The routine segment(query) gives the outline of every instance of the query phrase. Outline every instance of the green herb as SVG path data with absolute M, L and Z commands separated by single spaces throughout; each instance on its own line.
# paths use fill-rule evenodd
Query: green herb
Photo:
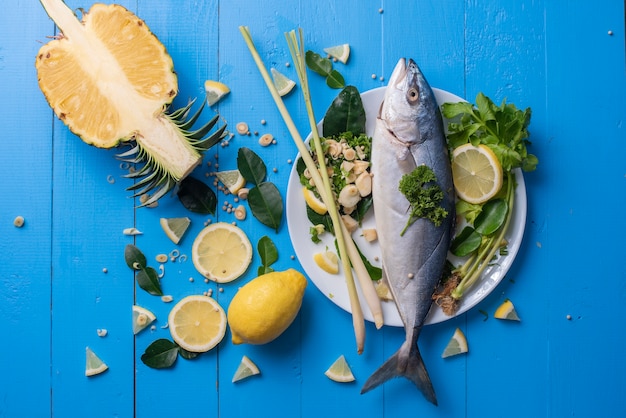
M 265 180 L 267 173 L 266 166 L 260 157 L 249 148 L 243 147 L 238 150 L 237 163 L 238 169 L 243 177 L 249 182 L 257 186 L 250 189 L 247 198 L 250 209 L 254 217 L 262 223 L 278 231 L 281 221 L 284 207 L 282 198 L 276 186 L 272 183 Z
M 309 230 L 312 242 L 316 244 L 318 244 L 322 242 L 322 240 L 318 237 L 326 231 L 325 225 L 321 224 L 317 224 L 313 226 L 311 226 Z
M 149 345 L 141 357 L 143 363 L 152 368 L 161 369 L 173 366 L 176 361 L 180 348 L 177 344 L 167 339 L 158 339 Z
M 257 244 L 257 250 L 259 254 L 261 261 L 261 265 L 258 269 L 258 276 L 265 274 L 275 271 L 271 266 L 273 264 L 278 260 L 278 252 L 276 246 L 268 236 L 264 236 L 260 238 Z
M 335 98 L 326 112 L 323 121 L 323 135 L 326 137 L 332 137 L 339 136 L 349 131 L 353 135 L 365 134 L 366 114 L 362 102 L 361 96 L 357 88 L 353 86 L 346 86 Z
M 135 270 L 135 277 L 138 285 L 147 292 L 152 295 L 159 296 L 163 295 L 158 274 L 154 268 L 147 266 L 146 256 L 135 246 L 131 244 L 128 244 L 125 249 L 125 259 L 126 263 L 131 269 Z
M 410 225 L 420 218 L 425 218 L 431 220 L 437 227 L 448 216 L 448 212 L 440 204 L 443 199 L 443 192 L 437 183 L 437 179 L 433 170 L 429 167 L 425 165 L 420 165 L 410 173 L 403 175 L 399 183 L 399 190 L 407 199 L 410 205 L 409 218 L 405 227 L 400 234 L 402 236 Z
M 187 176 L 179 185 L 177 196 L 184 207 L 194 213 L 207 214 L 215 214 L 217 203 L 217 198 L 213 190 L 203 182 L 191 176 Z
M 309 50 L 305 54 L 305 61 L 308 68 L 320 75 L 326 78 L 326 84 L 330 87 L 336 89 L 343 88 L 345 85 L 345 81 L 342 75 L 338 71 L 333 69 L 331 60 Z
M 455 255 L 467 256 L 466 261 L 460 266 L 453 270 L 448 278 L 453 285 L 445 286 L 444 291 L 437 296 L 445 301 L 441 304 L 450 307 L 444 311 L 450 315 L 454 313 L 465 292 L 479 280 L 484 270 L 493 263 L 497 253 L 506 254 L 506 241 L 504 237 L 511 221 L 515 200 L 515 176 L 512 170 L 518 168 L 527 171 L 535 170 L 539 159 L 527 151 L 529 133 L 527 128 L 530 122 L 531 114 L 530 107 L 522 111 L 512 104 L 507 104 L 504 100 L 499 107 L 490 99 L 480 92 L 476 98 L 476 105 L 464 102 L 456 103 L 443 103 L 442 108 L 442 115 L 449 120 L 447 137 L 450 150 L 467 143 L 475 145 L 483 144 L 489 147 L 496 155 L 503 168 L 504 174 L 503 188 L 496 197 L 481 205 L 473 205 L 462 201 L 456 204 L 457 213 L 464 216 L 469 225 L 453 240 L 451 250 Z

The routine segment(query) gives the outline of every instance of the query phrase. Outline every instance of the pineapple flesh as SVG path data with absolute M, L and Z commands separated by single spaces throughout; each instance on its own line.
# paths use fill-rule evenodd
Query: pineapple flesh
M 189 118 L 191 104 L 170 114 L 165 111 L 178 92 L 177 78 L 173 68 L 173 62 L 163 45 L 140 18 L 120 5 L 94 4 L 88 12 L 83 14 L 81 22 L 62 0 L 40 0 L 45 10 L 61 31 L 62 35 L 42 46 L 36 59 L 39 86 L 58 118 L 86 143 L 102 148 L 112 148 L 128 142 L 132 148 L 121 155 L 122 159 L 143 166 L 132 176 L 140 180 L 131 188 L 137 196 L 154 190 L 152 197 L 144 201 L 145 205 L 154 202 L 187 176 L 202 161 L 202 152 L 223 138 L 225 126 L 208 135 L 218 120 L 217 116 L 196 131 L 190 130 L 205 105 Z

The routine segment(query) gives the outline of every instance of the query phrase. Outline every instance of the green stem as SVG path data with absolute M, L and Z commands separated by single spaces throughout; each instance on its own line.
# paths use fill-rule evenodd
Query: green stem
M 503 240 L 511 222 L 514 202 L 514 195 L 515 185 L 513 176 L 511 172 L 507 172 L 507 190 L 506 195 L 508 207 L 508 211 L 506 219 L 499 231 L 497 235 L 489 238 L 488 244 L 483 247 L 477 257 L 470 264 L 469 260 L 461 269 L 468 266 L 459 285 L 454 289 L 451 295 L 455 300 L 460 300 L 465 292 L 478 281 L 482 274 L 489 264 L 490 260 L 495 256 L 496 252 L 502 245 Z

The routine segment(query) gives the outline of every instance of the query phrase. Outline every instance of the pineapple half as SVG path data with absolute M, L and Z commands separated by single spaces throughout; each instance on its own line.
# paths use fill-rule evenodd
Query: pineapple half
M 134 197 L 153 192 L 149 199 L 142 199 L 144 206 L 156 201 L 192 172 L 202 160 L 202 153 L 225 137 L 225 125 L 210 134 L 219 119 L 217 115 L 197 130 L 191 131 L 206 102 L 190 117 L 191 101 L 186 107 L 167 114 L 166 109 L 178 92 L 177 77 L 173 69 L 173 62 L 165 48 L 142 20 L 120 5 L 94 4 L 80 21 L 71 9 L 61 0 L 40 0 L 47 13 L 63 34 L 41 47 L 36 59 L 39 86 L 58 118 L 86 143 L 102 148 L 110 148 L 126 143 L 132 145 L 129 150 L 117 156 L 121 159 L 141 166 L 128 176 L 137 180 L 129 190 L 134 191 Z

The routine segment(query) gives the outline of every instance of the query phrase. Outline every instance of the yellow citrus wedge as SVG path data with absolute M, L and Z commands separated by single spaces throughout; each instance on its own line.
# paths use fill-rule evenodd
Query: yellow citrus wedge
M 449 341 L 442 354 L 442 358 L 444 358 L 468 352 L 468 346 L 466 338 L 462 331 L 458 327 Z
M 207 102 L 210 107 L 220 100 L 230 92 L 229 87 L 222 83 L 217 81 L 211 80 L 205 80 L 204 86 L 207 96 Z
M 260 371 L 254 362 L 244 355 L 236 371 L 232 380 L 233 383 L 242 380 L 251 376 L 260 374 Z
M 224 283 L 232 281 L 239 277 L 247 270 L 252 258 L 252 246 L 246 234 L 237 226 L 224 222 L 218 222 L 205 227 L 197 236 L 192 247 L 192 258 L 195 268 L 206 278 L 219 283 Z
M 343 354 L 326 370 L 325 374 L 328 378 L 336 382 L 346 383 L 347 382 L 351 382 L 355 380 L 355 378 Z
M 330 274 L 338 274 L 339 270 L 338 256 L 332 251 L 327 250 L 325 251 L 316 253 L 313 255 L 313 259 L 318 266 L 325 271 Z
M 108 366 L 88 347 L 86 347 L 86 361 L 85 376 L 93 376 L 102 373 L 108 369 Z
M 137 334 L 141 331 L 147 327 L 156 320 L 156 316 L 149 310 L 137 305 L 133 305 L 132 312 L 133 310 L 133 334 Z
M 177 303 L 172 309 L 168 317 L 168 327 L 172 337 L 179 346 L 188 351 L 198 353 L 205 352 L 216 346 L 223 338 L 225 334 L 227 322 L 225 312 L 218 302 L 211 297 L 199 295 L 192 295 L 184 298 Z
M 305 187 L 302 188 L 304 197 L 306 203 L 312 210 L 318 214 L 323 215 L 327 213 L 328 211 L 327 207 L 321 199 L 317 197 L 313 191 Z
M 476 147 L 468 143 L 458 147 L 453 151 L 452 160 L 452 168 L 453 180 L 456 192 L 460 198 L 470 203 L 476 204 L 480 204 L 485 202 L 494 196 L 500 191 L 503 181 L 503 169 L 497 157 L 494 153 L 488 146 L 481 144 Z
M 296 84 L 295 82 L 274 68 L 271 68 L 271 72 L 274 84 L 280 96 L 283 96 L 287 94 L 292 91 Z
M 179 243 L 188 229 L 191 222 L 190 218 L 186 217 L 180 217 L 178 218 L 160 218 L 160 224 L 167 237 L 175 244 L 179 244 Z
M 346 63 L 349 57 L 350 53 L 350 47 L 348 43 L 344 44 L 326 48 L 323 49 L 327 54 L 338 61 L 342 62 L 344 64 Z
M 236 168 L 235 170 L 229 170 L 217 172 L 215 174 L 218 179 L 232 194 L 236 194 L 241 188 L 245 186 L 246 182 L 245 178 L 241 174 Z
M 518 315 L 512 302 L 508 299 L 499 306 L 495 312 L 494 317 L 498 319 L 521 321 Z

